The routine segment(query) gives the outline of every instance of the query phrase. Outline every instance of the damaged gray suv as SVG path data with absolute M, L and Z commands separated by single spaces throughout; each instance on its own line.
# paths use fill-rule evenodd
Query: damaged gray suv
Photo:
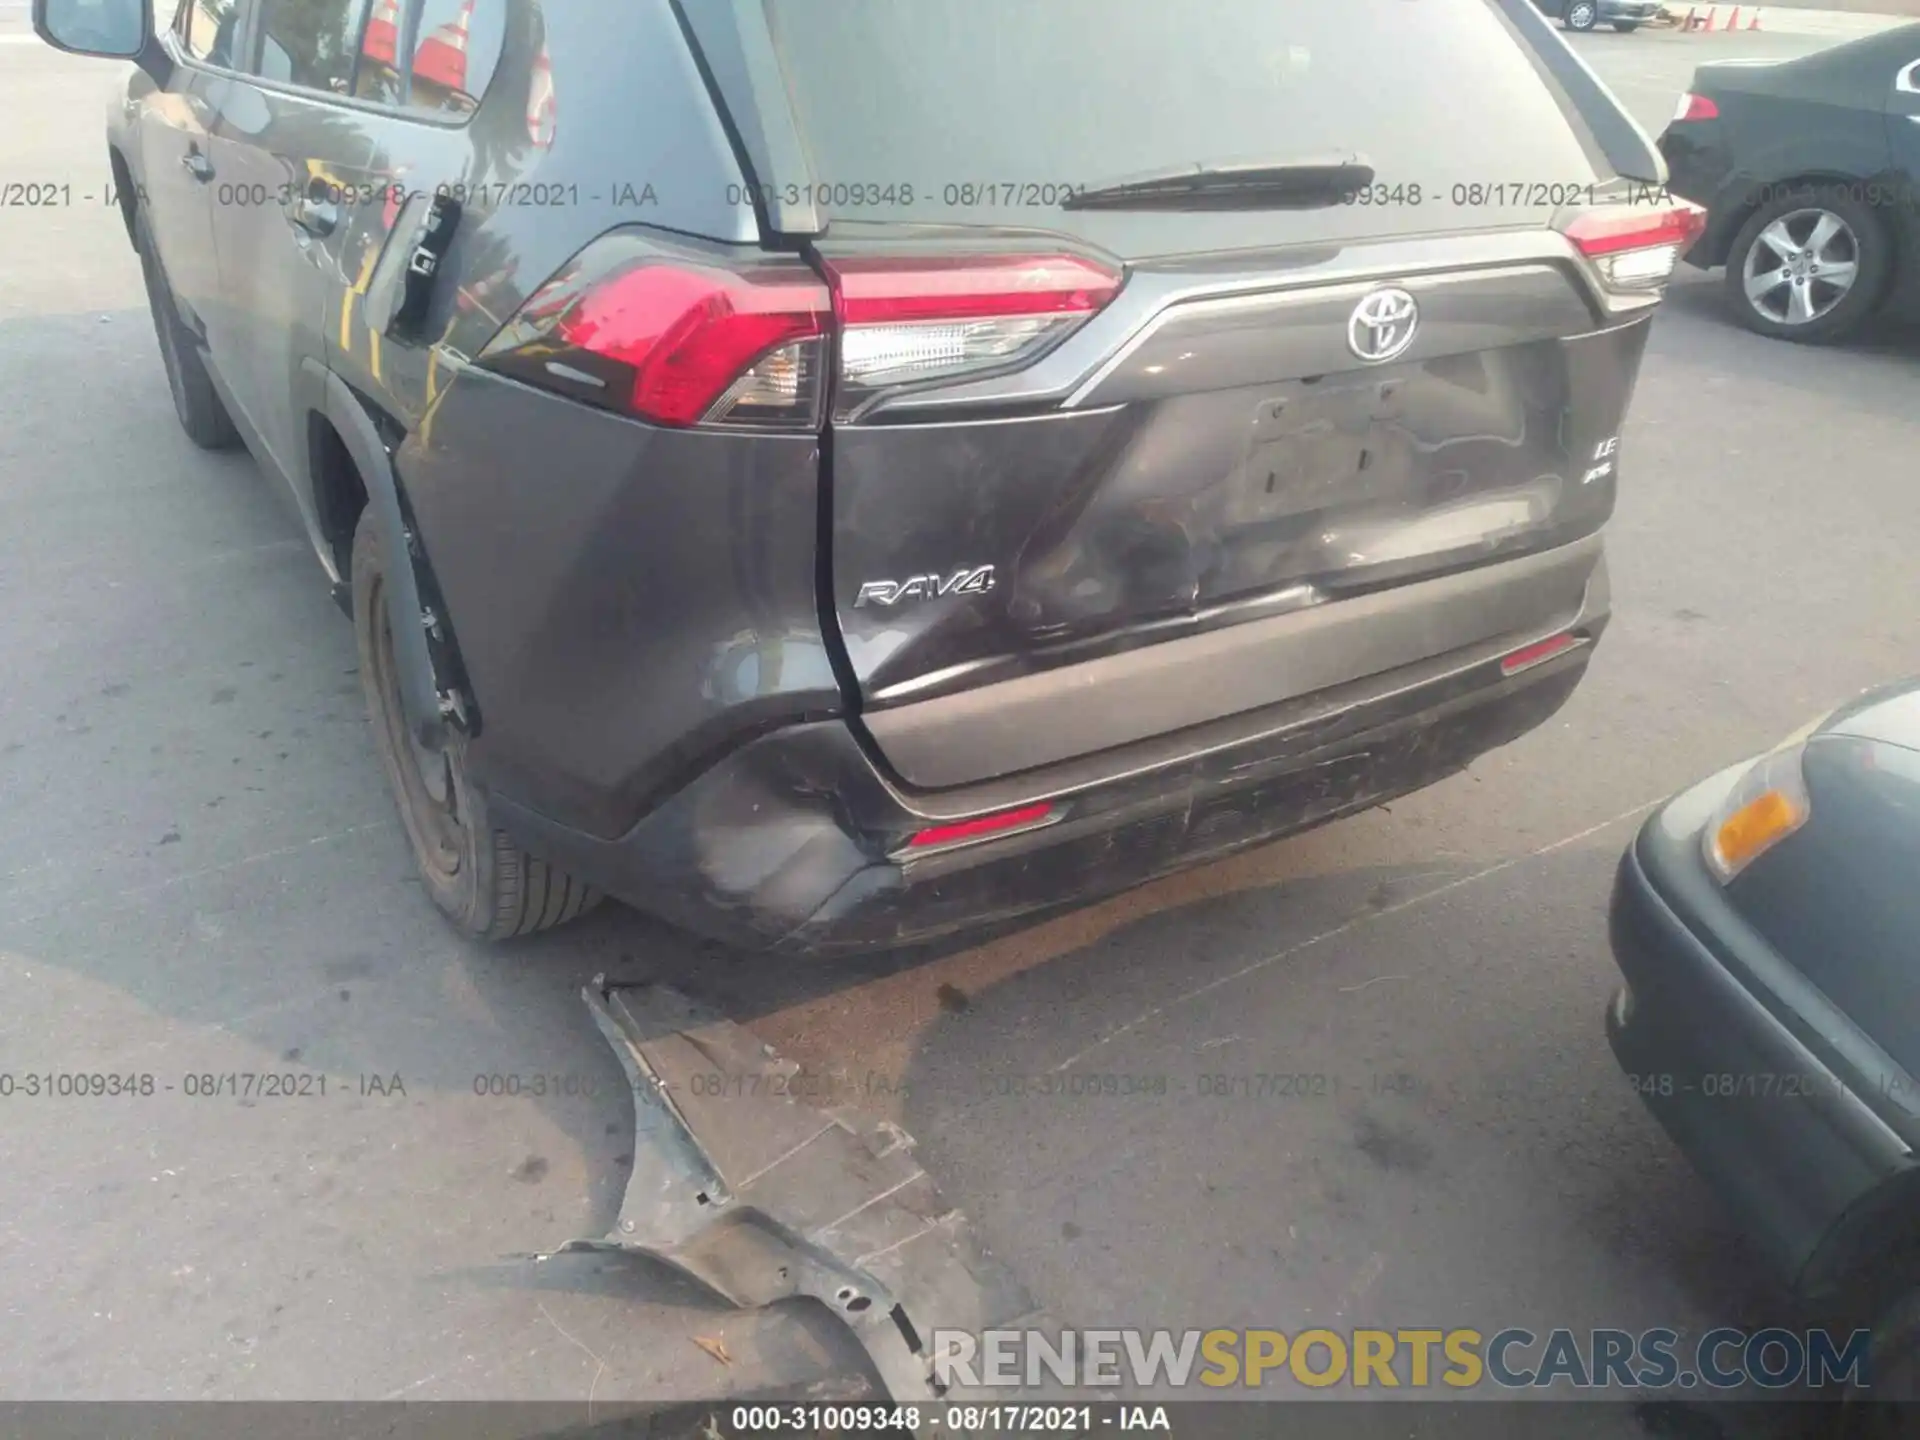
M 1601 532 L 1616 502 L 1620 434 L 1655 306 L 1700 212 L 1667 196 L 1656 149 L 1529 0 L 1124 3 L 1060 0 L 34 0 L 35 29 L 59 48 L 137 61 L 107 142 L 180 422 L 200 446 L 245 445 L 286 493 L 359 637 L 374 737 L 430 894 L 464 933 L 500 939 L 571 919 L 604 892 L 726 941 L 812 953 L 902 944 L 1104 893 L 1371 806 L 1446 776 L 1550 717 L 1576 686 L 1609 615 Z

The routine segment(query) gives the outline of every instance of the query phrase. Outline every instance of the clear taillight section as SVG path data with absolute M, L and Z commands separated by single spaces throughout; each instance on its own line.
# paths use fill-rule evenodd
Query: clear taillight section
M 825 262 L 839 334 L 839 384 L 842 401 L 854 404 L 882 390 L 956 380 L 1030 363 L 1107 305 L 1122 286 L 1122 274 L 1082 257 L 1062 253 L 950 257 L 838 257 Z
M 480 354 L 481 364 L 536 385 L 666 426 L 721 425 L 766 428 L 815 428 L 825 394 L 824 341 L 832 313 L 826 287 L 799 262 L 737 268 L 676 262 L 643 261 L 596 274 L 577 264 L 541 288 Z
M 1581 214 L 1565 227 L 1565 234 L 1598 271 L 1604 283 L 1618 290 L 1652 289 L 1668 281 L 1681 259 L 1699 239 L 1706 225 L 1706 210 L 1687 201 L 1672 201 L 1655 208 L 1623 207 L 1616 211 L 1594 210 Z

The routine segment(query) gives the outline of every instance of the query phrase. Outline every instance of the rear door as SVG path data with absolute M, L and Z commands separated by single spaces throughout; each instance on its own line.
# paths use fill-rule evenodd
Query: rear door
M 467 299 L 450 291 L 444 272 L 431 282 L 436 325 L 424 327 L 410 343 L 395 339 L 378 277 L 396 270 L 434 196 L 459 204 L 457 225 L 467 237 L 487 216 L 487 204 L 506 188 L 478 172 L 494 155 L 517 146 L 522 157 L 532 153 L 525 104 L 496 105 L 484 118 L 479 111 L 501 68 L 510 15 L 508 0 L 377 0 L 374 22 L 380 24 L 383 3 L 399 22 L 394 38 L 369 32 L 367 49 L 393 58 L 395 42 L 404 47 L 395 105 L 369 121 L 372 148 L 354 182 L 362 203 L 343 219 L 342 266 L 328 305 L 325 332 L 327 367 L 410 429 L 419 422 L 445 372 L 437 343 Z
M 216 360 L 272 463 L 288 483 L 316 544 L 321 538 L 310 500 L 306 407 L 300 403 L 303 363 L 324 355 L 322 328 L 347 219 L 364 198 L 354 186 L 372 146 L 368 125 L 386 83 L 377 67 L 357 67 L 356 54 L 368 16 L 370 0 L 258 0 L 244 64 L 250 78 L 234 85 L 215 132 L 214 224 L 223 300 L 209 337 Z
M 1572 542 L 1598 529 L 1613 504 L 1611 452 L 1645 330 L 1605 311 L 1551 220 L 1604 201 L 1617 178 L 1573 104 L 1544 74 L 1539 45 L 1562 43 L 1542 25 L 1530 48 L 1491 0 L 1345 0 L 1337 6 L 1206 0 L 1172 6 L 1136 0 L 768 0 L 774 43 L 813 170 L 805 194 L 829 222 L 815 252 L 866 324 L 848 329 L 828 439 L 832 603 L 867 712 L 918 702 Z M 1228 192 L 1177 204 L 1095 205 L 1086 196 L 1136 176 L 1274 163 L 1332 180 L 1336 194 L 1242 205 Z M 895 759 L 908 781 L 936 786 L 985 778 L 983 767 Z M 1294 684 L 1338 682 L 1333 673 L 1275 679 L 1276 701 Z M 1354 657 L 1356 674 L 1424 657 Z M 1435 625 L 1432 649 L 1462 637 Z

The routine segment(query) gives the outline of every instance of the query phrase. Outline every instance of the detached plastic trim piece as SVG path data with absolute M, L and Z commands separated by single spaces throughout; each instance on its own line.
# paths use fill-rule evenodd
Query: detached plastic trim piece
M 798 1099 L 797 1065 L 781 1059 L 751 1033 L 664 986 L 612 986 L 599 976 L 582 994 L 596 1024 L 615 1052 L 633 1091 L 636 1135 L 632 1176 L 614 1229 L 603 1239 L 571 1241 L 557 1253 L 616 1250 L 647 1255 L 687 1274 L 743 1309 L 801 1296 L 816 1298 L 853 1330 L 893 1400 L 923 1403 L 952 1398 L 937 1386 L 928 1341 L 939 1329 L 969 1333 L 1039 1319 L 1025 1291 L 974 1237 L 964 1215 L 944 1204 L 930 1176 L 912 1157 L 913 1138 L 889 1122 L 814 1107 Z

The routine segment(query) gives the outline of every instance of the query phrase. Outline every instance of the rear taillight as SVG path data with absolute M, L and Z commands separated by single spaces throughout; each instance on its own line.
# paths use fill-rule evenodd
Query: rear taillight
M 1673 200 L 1656 208 L 1597 209 L 1581 214 L 1566 227 L 1564 232 L 1610 287 L 1625 290 L 1645 289 L 1659 286 L 1671 277 L 1678 263 L 1704 232 L 1707 211 L 1689 202 Z
M 837 257 L 826 262 L 839 334 L 839 387 L 842 404 L 850 407 L 882 390 L 958 379 L 1028 364 L 1106 306 L 1122 286 L 1122 274 L 1088 259 L 1065 254 L 934 257 Z
M 824 338 L 831 318 L 827 287 L 799 262 L 741 267 L 646 259 L 596 273 L 578 264 L 541 288 L 481 353 L 480 363 L 525 381 L 666 426 L 719 425 L 810 429 L 818 425 L 825 389 Z
M 839 361 L 837 393 L 848 410 L 884 391 L 985 375 L 1029 364 L 1106 305 L 1123 284 L 1120 271 L 1074 255 L 854 256 L 824 261 L 825 282 L 798 259 L 738 265 L 638 250 L 629 238 L 608 238 L 534 293 L 482 351 L 480 364 L 534 385 L 663 425 L 818 428 L 828 390 L 828 336 L 833 333 Z
M 1720 112 L 1716 103 L 1707 97 L 1689 92 L 1681 95 L 1672 119 L 1672 123 L 1695 122 L 1719 118 Z

